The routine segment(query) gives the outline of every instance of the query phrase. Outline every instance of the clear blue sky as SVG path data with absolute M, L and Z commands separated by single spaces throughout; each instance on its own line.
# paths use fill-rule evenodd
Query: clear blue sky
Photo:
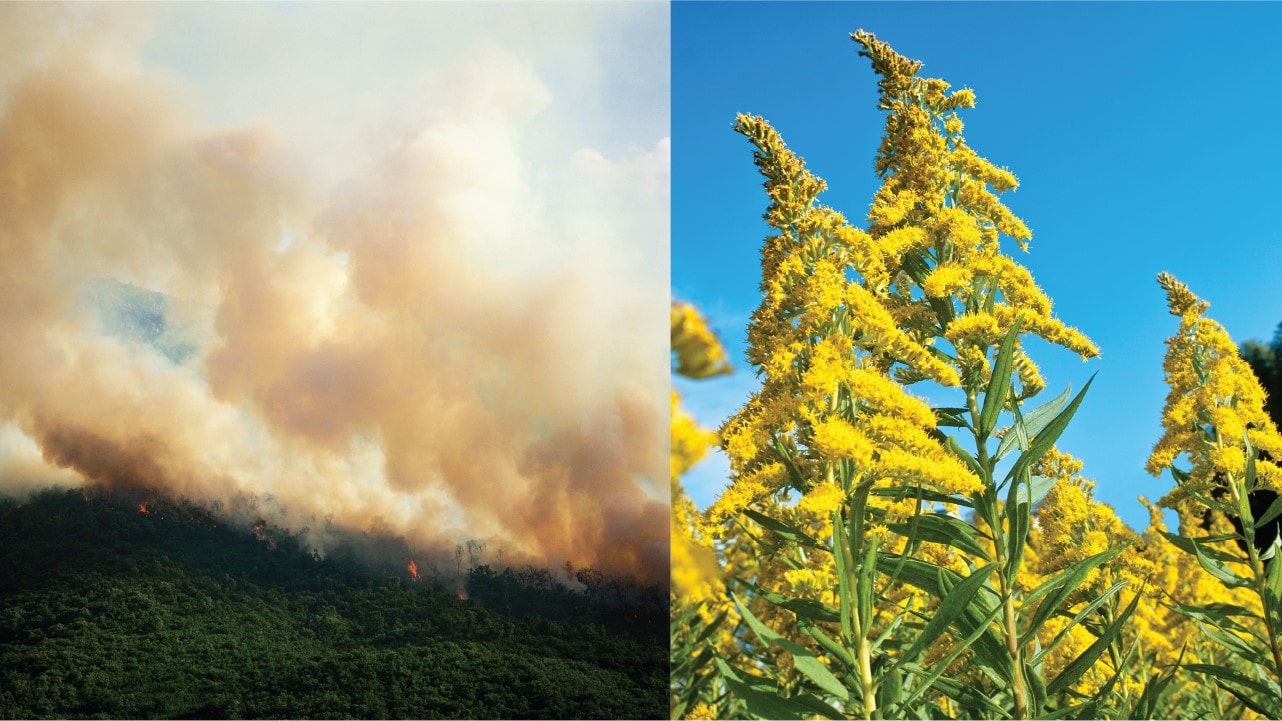
M 978 107 L 963 114 L 968 141 L 981 155 L 1017 174 L 1022 186 L 1004 200 L 1034 231 L 1030 254 L 1009 246 L 1054 301 L 1057 315 L 1087 333 L 1102 349 L 1102 357 L 1085 363 L 1062 349 L 1029 344 L 1047 379 L 1049 396 L 1100 373 L 1059 447 L 1085 460 L 1084 474 L 1130 526 L 1143 529 L 1148 517 L 1136 497 L 1160 498 L 1173 481 L 1148 477 L 1143 465 L 1160 432 L 1160 414 L 1167 389 L 1162 378 L 1163 341 L 1177 328 L 1154 276 L 1170 270 L 1205 299 L 1236 341 L 1271 338 L 1282 317 L 1282 132 L 1281 3 L 673 3 L 672 8 L 672 282 L 674 297 L 698 304 L 727 343 L 737 368 L 734 376 L 700 382 L 675 382 L 696 419 L 715 428 L 758 384 L 742 355 L 747 319 L 758 303 L 759 247 L 768 230 L 761 218 L 766 203 L 748 141 L 731 130 L 736 112 L 765 116 L 830 188 L 820 199 L 861 225 L 878 182 L 872 165 L 884 122 L 877 104 L 876 78 L 848 34 L 861 27 L 925 64 L 922 74 L 975 90 Z M 725 483 L 725 461 L 717 455 L 692 471 L 685 484 L 698 505 L 706 507 Z

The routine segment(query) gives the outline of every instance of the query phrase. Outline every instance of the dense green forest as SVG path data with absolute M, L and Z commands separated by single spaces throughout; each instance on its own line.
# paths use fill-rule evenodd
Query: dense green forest
M 101 492 L 49 490 L 24 500 L 0 499 L 0 717 L 116 718 L 666 718 L 668 674 L 667 592 L 615 580 L 591 569 L 578 569 L 573 589 L 561 580 L 563 570 L 505 569 L 458 563 L 466 578 L 462 595 L 458 578 L 411 580 L 396 540 L 355 534 L 322 556 L 307 544 L 307 534 L 226 522 L 215 512 L 186 502 L 139 498 Z

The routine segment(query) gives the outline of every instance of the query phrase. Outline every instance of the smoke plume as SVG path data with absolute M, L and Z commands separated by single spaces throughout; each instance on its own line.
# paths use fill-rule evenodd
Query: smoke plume
M 0 8 L 0 259 L 0 483 L 13 490 L 50 482 L 161 489 L 208 502 L 271 496 L 296 526 L 326 515 L 351 528 L 389 528 L 416 544 L 448 548 L 465 538 L 484 539 L 511 561 L 587 565 L 659 580 L 667 564 L 666 460 L 667 139 L 610 136 L 610 70 L 668 75 L 664 64 L 640 70 L 599 59 L 619 18 L 608 10 L 537 4 L 510 33 L 547 31 L 543 46 L 506 42 L 502 27 L 455 5 L 381 6 L 381 13 L 427 15 L 354 21 L 347 7 L 180 6 L 7 4 Z M 308 69 L 309 51 L 288 30 L 311 27 L 339 58 L 396 29 L 402 48 L 414 46 L 418 20 L 426 42 L 454 43 L 413 70 L 393 54 Z M 240 38 L 253 26 L 267 49 L 252 70 L 207 68 L 210 55 L 179 56 L 166 49 L 184 27 Z M 238 26 L 228 18 L 240 12 L 277 14 Z M 497 17 L 512 7 L 491 5 L 470 12 Z M 624 4 L 615 15 L 650 12 Z M 245 46 L 224 51 L 244 63 Z

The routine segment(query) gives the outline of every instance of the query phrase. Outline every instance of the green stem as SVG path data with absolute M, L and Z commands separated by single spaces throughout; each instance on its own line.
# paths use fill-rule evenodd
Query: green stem
M 1274 663 L 1274 674 L 1282 684 L 1282 648 L 1279 644 L 1279 631 L 1275 622 L 1279 611 L 1271 601 L 1271 595 L 1266 591 L 1267 576 L 1255 545 L 1254 522 L 1246 497 L 1245 487 L 1236 479 L 1229 484 L 1233 500 L 1238 509 L 1245 512 L 1239 514 L 1245 536 L 1254 589 L 1261 599 L 1267 634 Z
M 1003 630 L 1012 668 L 1011 684 L 1015 707 L 1015 719 L 1029 719 L 1026 684 L 1020 654 L 1018 627 L 1018 615 L 1015 608 L 1013 582 L 1008 576 L 1007 563 L 1002 518 L 998 513 L 997 491 L 993 478 L 994 460 L 989 455 L 985 439 L 975 430 L 974 435 L 977 451 L 976 459 L 983 471 L 985 487 L 981 500 L 987 507 L 989 517 L 993 519 L 992 526 L 1000 594 L 1003 605 Z M 978 430 L 980 413 L 976 390 L 968 390 L 967 404 L 972 416 L 972 427 Z

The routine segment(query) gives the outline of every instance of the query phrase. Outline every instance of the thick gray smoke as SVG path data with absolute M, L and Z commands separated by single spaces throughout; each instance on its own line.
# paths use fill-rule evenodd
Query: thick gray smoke
M 601 61 L 615 24 L 643 19 L 666 32 L 666 9 L 618 5 L 614 9 L 535 4 L 517 21 L 485 23 L 516 7 L 455 5 L 379 6 L 396 18 L 357 19 L 343 6 L 286 6 L 260 21 L 261 73 L 276 79 L 274 95 L 263 77 L 204 67 L 211 56 L 180 57 L 165 49 L 183 29 L 236 38 L 236 8 L 174 6 L 6 4 L 0 7 L 0 259 L 0 482 L 12 489 L 51 482 L 161 488 L 208 501 L 271 495 L 296 524 L 327 515 L 346 526 L 389 528 L 416 544 L 451 547 L 462 538 L 484 539 L 514 561 L 586 564 L 660 580 L 667 562 L 666 459 L 667 139 L 657 135 L 631 146 L 609 135 L 610 68 L 639 69 Z M 281 54 L 311 58 L 309 49 L 271 40 L 272 26 L 312 28 L 339 56 L 396 27 L 402 50 L 411 47 L 417 21 L 424 40 L 461 45 L 408 74 L 396 54 L 303 70 Z M 532 28 L 558 28 L 542 45 L 504 43 L 503 27 Z M 354 105 L 329 124 L 316 114 L 339 109 L 345 92 Z M 665 45 L 663 59 L 642 71 L 667 76 Z M 580 96 L 599 99 L 579 115 L 573 105 Z

